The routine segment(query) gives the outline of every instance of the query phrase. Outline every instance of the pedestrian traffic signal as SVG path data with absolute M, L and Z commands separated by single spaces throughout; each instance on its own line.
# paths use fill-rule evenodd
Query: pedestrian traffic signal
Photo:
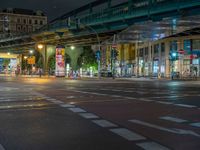
M 174 61 L 178 60 L 179 57 L 177 56 L 179 56 L 178 53 L 179 52 L 170 52 L 170 60 Z
M 97 60 L 100 60 L 101 54 L 99 49 L 98 52 L 97 50 L 95 56 Z

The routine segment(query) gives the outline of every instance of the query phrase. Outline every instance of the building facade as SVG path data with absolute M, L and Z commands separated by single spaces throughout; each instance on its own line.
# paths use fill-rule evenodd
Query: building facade
M 200 77 L 200 35 L 193 35 L 195 36 L 189 35 L 191 36 L 184 36 L 170 37 L 162 39 L 155 41 L 142 42 L 133 44 L 118 44 L 116 49 L 119 53 L 116 59 L 115 63 L 115 67 L 116 73 L 120 76 L 136 76 L 151 77 L 155 77 L 162 76 L 160 77 L 170 78 L 172 75 L 172 73 L 179 73 L 180 77 L 184 77 L 195 76 Z M 112 46 L 107 46 L 107 53 L 106 65 L 109 66 L 111 65 L 111 57 L 110 57 Z
M 36 11 L 23 9 L 13 8 L 6 8 L 8 9 L 4 9 L 0 10 L 0 35 L 13 34 L 23 33 L 27 33 L 32 32 L 38 29 L 44 25 L 47 24 L 47 18 L 42 11 Z

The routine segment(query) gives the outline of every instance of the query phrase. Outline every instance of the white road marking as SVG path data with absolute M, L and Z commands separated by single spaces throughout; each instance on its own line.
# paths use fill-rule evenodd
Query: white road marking
M 122 96 L 116 95 L 111 95 L 111 97 L 120 97 Z
M 189 125 L 196 127 L 200 127 L 200 122 L 196 122 L 198 123 L 192 123 Z
M 5 150 L 5 149 L 0 143 L 0 150 Z
M 106 96 L 108 94 L 98 93 L 91 93 L 97 95 Z
M 78 108 L 67 108 L 73 112 L 77 113 L 86 112 L 84 109 Z
M 124 97 L 122 98 L 129 99 L 135 99 L 137 98 L 131 97 Z
M 161 145 L 157 143 L 153 142 L 145 142 L 141 143 L 137 143 L 136 145 L 144 149 L 145 150 L 171 150 L 169 149 L 168 148 Z
M 157 125 L 151 124 L 143 121 L 137 120 L 129 120 L 130 122 L 145 126 L 153 128 L 159 130 L 172 133 L 176 134 L 191 135 L 195 136 L 199 138 L 200 138 L 200 134 L 197 133 L 193 131 L 189 130 L 184 130 L 175 128 L 171 129 L 162 127 Z
M 68 104 L 62 104 L 59 106 L 67 108 L 76 107 L 74 105 Z
M 169 105 L 174 104 L 171 102 L 160 101 L 156 101 L 156 103 L 164 104 Z
M 50 101 L 56 104 L 64 104 L 64 102 L 57 100 L 53 100 L 55 101 Z
M 74 96 L 68 96 L 65 98 L 70 99 L 77 98 Z
M 143 98 L 139 98 L 140 101 L 151 102 L 155 100 L 143 99 L 145 98 Z
M 168 116 L 164 116 L 159 118 L 161 119 L 174 122 L 179 123 L 189 122 L 186 120 L 174 117 Z
M 198 106 L 184 104 L 173 104 L 176 106 L 184 107 L 189 108 L 194 108 Z
M 95 119 L 100 118 L 96 115 L 91 113 L 79 113 L 79 115 L 87 119 Z
M 93 122 L 98 125 L 105 128 L 106 127 L 117 127 L 117 125 L 109 121 L 105 120 L 94 120 L 91 122 Z
M 126 139 L 130 141 L 144 140 L 147 139 L 143 136 L 129 130 L 124 128 L 118 128 L 114 129 L 110 129 L 110 131 Z

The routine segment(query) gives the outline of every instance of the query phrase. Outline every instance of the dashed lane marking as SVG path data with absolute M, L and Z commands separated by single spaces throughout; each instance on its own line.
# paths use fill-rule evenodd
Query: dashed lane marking
M 176 106 L 184 107 L 189 108 L 194 108 L 198 106 L 184 104 L 173 104 Z
M 78 113 L 87 112 L 83 109 L 79 108 L 68 108 L 69 110 L 73 112 Z
M 195 127 L 199 127 L 200 129 L 200 122 L 196 122 L 198 123 L 191 123 L 190 125 Z
M 129 141 L 133 141 L 143 140 L 147 139 L 143 136 L 129 130 L 124 128 L 116 128 L 114 129 L 110 129 L 110 131 L 128 140 Z
M 168 116 L 162 116 L 164 117 L 160 117 L 160 119 L 174 122 L 179 123 L 189 122 L 186 120 L 174 117 Z
M 75 105 L 67 104 L 62 104 L 59 106 L 67 108 L 75 107 Z
M 5 150 L 5 149 L 0 143 L 0 150 Z
M 137 143 L 136 145 L 144 149 L 145 150 L 171 150 L 169 149 L 168 148 L 161 145 L 157 143 L 153 142 L 143 142 L 141 143 Z
M 106 128 L 107 126 L 107 128 L 112 127 L 117 127 L 117 125 L 109 121 L 105 120 L 92 120 L 92 122 L 102 127 Z
M 176 134 L 185 135 L 190 135 L 200 138 L 200 134 L 197 133 L 193 131 L 189 130 L 184 130 L 175 128 L 171 129 L 167 128 L 152 124 L 142 121 L 138 120 L 134 120 L 134 119 L 132 120 L 128 120 L 131 122 L 136 124 L 141 125 L 152 128 L 163 131 Z
M 96 115 L 91 113 L 79 113 L 79 115 L 87 119 L 95 119 L 100 118 Z

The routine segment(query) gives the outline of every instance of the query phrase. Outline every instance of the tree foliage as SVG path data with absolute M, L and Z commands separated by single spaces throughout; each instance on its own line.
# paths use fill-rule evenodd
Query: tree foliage
M 92 66 L 96 68 L 94 69 L 97 69 L 97 62 L 95 57 L 95 53 L 93 51 L 90 46 L 86 46 L 88 47 L 84 47 L 83 52 L 80 56 L 78 60 L 78 63 L 79 67 L 83 67 L 81 68 L 86 69 Z

